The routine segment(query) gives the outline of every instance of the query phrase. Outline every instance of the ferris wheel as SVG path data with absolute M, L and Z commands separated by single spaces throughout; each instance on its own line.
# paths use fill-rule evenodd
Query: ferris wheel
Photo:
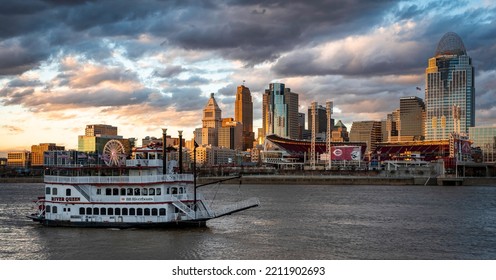
M 120 166 L 125 164 L 126 156 L 124 147 L 120 141 L 116 140 L 109 140 L 104 147 L 103 152 L 103 159 L 107 166 Z

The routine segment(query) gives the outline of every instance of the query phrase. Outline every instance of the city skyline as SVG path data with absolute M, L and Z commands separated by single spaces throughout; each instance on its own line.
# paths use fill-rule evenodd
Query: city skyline
M 475 70 L 475 126 L 496 124 L 496 59 L 496 5 L 490 1 L 471 1 L 460 3 L 433 1 L 380 2 L 360 1 L 293 1 L 289 3 L 274 1 L 202 2 L 201 6 L 186 2 L 175 3 L 122 1 L 74 2 L 69 5 L 46 1 L 5 1 L 0 20 L 5 28 L 0 31 L 0 122 L 0 152 L 28 149 L 33 144 L 52 142 L 70 149 L 77 149 L 77 136 L 83 134 L 84 125 L 98 123 L 118 126 L 120 135 L 128 137 L 160 136 L 161 127 L 168 128 L 168 133 L 176 138 L 178 130 L 183 130 L 186 139 L 192 138 L 194 129 L 201 126 L 201 112 L 213 91 L 225 117 L 234 117 L 236 87 L 244 83 L 251 90 L 253 101 L 254 131 L 262 126 L 262 96 L 269 83 L 283 83 L 299 95 L 299 112 L 305 112 L 312 102 L 334 101 L 334 118 L 349 127 L 353 121 L 382 120 L 395 109 L 401 96 L 417 96 L 425 100 L 425 65 L 434 54 L 440 38 L 447 32 L 455 32 L 462 38 Z

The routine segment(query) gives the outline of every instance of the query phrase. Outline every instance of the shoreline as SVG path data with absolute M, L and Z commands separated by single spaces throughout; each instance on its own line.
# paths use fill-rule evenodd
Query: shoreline
M 496 177 L 428 177 L 411 176 L 405 177 L 360 176 L 344 175 L 331 176 L 327 175 L 243 175 L 242 177 L 222 182 L 224 184 L 232 184 L 241 181 L 242 184 L 283 184 L 322 185 L 400 185 L 423 185 L 427 186 L 444 185 L 473 186 L 496 186 Z M 13 178 L 0 178 L 0 184 L 5 183 L 43 183 L 43 177 L 17 177 Z M 211 183 L 229 177 L 199 177 L 196 182 L 199 184 Z
M 438 185 L 477 186 L 496 186 L 496 177 L 466 177 L 462 178 L 448 177 L 423 177 L 415 176 L 393 177 L 371 176 L 362 176 L 340 175 L 336 176 L 316 175 L 244 175 L 240 182 L 244 184 L 281 184 L 328 185 L 399 185 L 397 186 L 417 185 L 434 186 Z M 205 177 L 197 179 L 199 184 L 211 183 L 226 177 Z M 233 184 L 240 179 L 234 179 L 222 183 L 227 184 Z

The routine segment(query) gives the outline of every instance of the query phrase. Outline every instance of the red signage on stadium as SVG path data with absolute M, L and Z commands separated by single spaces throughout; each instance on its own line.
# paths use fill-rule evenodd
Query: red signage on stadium
M 331 150 L 332 150 L 331 160 L 335 160 L 360 160 L 361 158 L 361 147 L 357 146 L 333 146 Z

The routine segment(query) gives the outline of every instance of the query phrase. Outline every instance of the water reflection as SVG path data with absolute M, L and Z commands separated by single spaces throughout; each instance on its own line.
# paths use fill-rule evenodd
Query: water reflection
M 222 259 L 496 259 L 496 188 L 488 187 L 349 186 L 314 186 L 224 185 L 217 187 L 200 189 L 210 198 L 215 198 L 213 206 L 219 208 L 240 198 L 255 196 L 260 199 L 260 207 L 210 221 L 207 228 L 171 230 L 127 230 L 72 228 L 47 228 L 23 218 L 31 209 L 31 199 L 42 193 L 42 184 L 24 185 L 4 185 L 0 186 L 0 259 L 110 259 L 114 260 Z

